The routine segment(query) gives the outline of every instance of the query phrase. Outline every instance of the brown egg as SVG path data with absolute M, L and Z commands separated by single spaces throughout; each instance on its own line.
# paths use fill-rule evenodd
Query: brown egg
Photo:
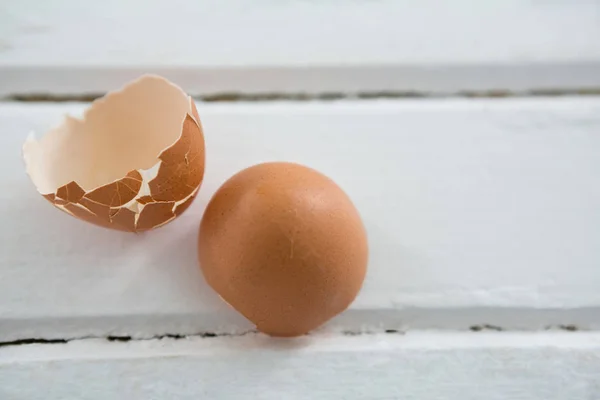
M 139 232 L 162 226 L 180 215 L 194 200 L 203 179 L 205 158 L 203 130 L 194 102 L 182 89 L 158 76 L 146 75 L 93 102 L 86 110 L 82 119 L 66 117 L 61 125 L 51 130 L 39 140 L 29 136 L 23 147 L 23 154 L 28 174 L 39 192 L 57 208 L 73 216 L 100 226 L 126 231 Z
M 312 169 L 294 163 L 274 162 L 256 165 L 239 172 L 222 185 L 212 198 L 202 219 L 199 235 L 199 262 L 207 281 L 224 300 L 255 324 L 260 331 L 275 336 L 294 336 L 304 334 L 324 323 L 347 308 L 359 292 L 366 273 L 368 250 L 366 233 L 359 214 L 349 198 L 331 179 Z

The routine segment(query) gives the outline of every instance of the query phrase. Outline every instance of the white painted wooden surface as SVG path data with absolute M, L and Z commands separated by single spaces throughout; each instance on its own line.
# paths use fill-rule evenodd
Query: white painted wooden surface
M 538 1 L 524 0 L 380 1 L 238 0 L 207 0 L 191 2 L 179 0 L 81 2 L 77 0 L 52 1 L 22 0 L 0 4 L 0 96 L 31 93 L 72 94 L 103 91 L 120 85 L 143 72 L 158 72 L 182 85 L 194 95 L 224 92 L 298 92 L 415 91 L 429 93 L 450 93 L 467 90 L 512 90 L 600 88 L 600 3 L 593 0 L 560 0 Z
M 468 329 L 473 325 L 495 325 L 507 329 L 539 329 L 574 324 L 585 330 L 600 327 L 600 207 L 600 98 L 564 98 L 560 99 L 393 101 L 320 103 L 198 104 L 207 137 L 207 176 L 196 202 L 181 219 L 156 231 L 136 236 L 87 225 L 59 212 L 38 195 L 24 172 L 19 149 L 29 131 L 44 132 L 66 113 L 81 113 L 83 104 L 5 104 L 0 106 L 0 150 L 3 162 L 0 178 L 3 223 L 0 233 L 0 340 L 97 336 L 115 334 L 149 337 L 164 333 L 243 332 L 253 327 L 223 304 L 203 281 L 196 262 L 196 234 L 203 208 L 215 189 L 237 170 L 262 161 L 286 159 L 311 165 L 334 178 L 351 195 L 364 218 L 372 248 L 366 285 L 351 309 L 330 324 L 329 329 L 350 331 L 425 328 Z
M 333 399 L 476 400 L 483 398 L 494 400 L 597 400 L 600 396 L 600 333 L 526 334 L 495 333 L 491 334 L 417 333 L 405 335 L 385 335 L 313 337 L 280 341 L 252 335 L 239 338 L 225 338 L 149 341 L 118 343 L 94 340 L 77 341 L 62 345 L 34 345 L 0 349 L 0 399 L 82 400 L 128 399 L 304 399 L 327 400 Z
M 597 2 L 580 0 L 574 2 L 566 0 L 540 1 L 518 0 L 498 1 L 456 0 L 444 2 L 433 0 L 414 2 L 389 0 L 371 1 L 292 1 L 203 0 L 191 3 L 183 0 L 129 1 L 125 3 L 115 0 L 82 4 L 75 0 L 61 0 L 45 4 L 35 0 L 3 3 L 3 65 L 141 65 L 233 66 L 343 64 L 392 64 L 403 60 L 423 64 L 448 63 L 475 63 L 600 61 L 600 46 L 596 39 L 600 34 Z
M 600 97 L 565 97 L 552 99 L 353 101 L 198 104 L 207 135 L 208 173 L 198 199 L 183 217 L 160 230 L 137 236 L 106 231 L 67 217 L 44 202 L 27 179 L 20 157 L 20 145 L 31 129 L 41 133 L 58 122 L 63 113 L 81 113 L 82 103 L 0 103 L 0 359 L 0 399 L 100 399 L 293 398 L 596 400 L 600 398 L 600 339 L 597 332 L 564 332 L 600 329 Z M 599 93 L 600 77 L 600 3 L 593 0 L 310 1 L 176 0 L 83 2 L 22 0 L 0 2 L 0 99 L 79 96 L 106 92 L 146 72 L 160 73 L 196 96 L 272 94 L 276 97 L 345 97 Z M 273 340 L 250 332 L 253 326 L 223 304 L 203 281 L 196 262 L 195 246 L 198 223 L 208 198 L 230 174 L 253 163 L 281 158 L 308 164 L 334 177 L 351 195 L 364 216 L 373 251 L 365 287 L 350 309 L 310 336 L 290 341 Z M 532 331 L 488 333 L 496 329 Z M 414 332 L 434 328 L 439 332 Z

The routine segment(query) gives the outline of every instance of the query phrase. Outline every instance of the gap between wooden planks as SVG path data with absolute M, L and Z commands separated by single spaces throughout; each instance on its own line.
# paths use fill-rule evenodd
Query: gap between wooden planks
M 558 400 L 570 399 L 577 400 L 597 399 L 600 395 L 600 335 L 596 333 L 462 333 L 415 332 L 404 335 L 322 336 L 279 340 L 260 335 L 249 335 L 245 337 L 178 340 L 157 340 L 123 343 L 86 340 L 56 345 L 31 345 L 0 349 L 0 398 L 35 398 L 42 392 L 45 400 L 55 400 L 74 397 L 87 400 L 103 400 L 107 398 L 167 398 L 190 399 L 205 398 L 318 399 L 422 399 L 426 398 L 476 400 L 484 393 L 487 399 Z

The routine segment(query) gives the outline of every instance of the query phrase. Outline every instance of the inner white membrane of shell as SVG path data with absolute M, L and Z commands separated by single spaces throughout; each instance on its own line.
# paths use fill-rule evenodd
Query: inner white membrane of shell
M 182 135 L 182 126 L 187 114 L 193 115 L 190 98 L 178 87 L 159 77 L 147 75 L 116 91 L 96 101 L 86 110 L 82 119 L 67 116 L 61 125 L 53 129 L 37 141 L 31 134 L 22 148 L 27 172 L 40 194 L 55 193 L 58 188 L 74 181 L 87 192 L 125 177 L 129 171 L 138 170 L 143 178 L 141 190 L 137 197 L 150 194 L 148 183 L 156 177 L 160 164 L 159 154 L 175 143 Z M 125 207 L 137 212 L 140 205 L 133 198 Z

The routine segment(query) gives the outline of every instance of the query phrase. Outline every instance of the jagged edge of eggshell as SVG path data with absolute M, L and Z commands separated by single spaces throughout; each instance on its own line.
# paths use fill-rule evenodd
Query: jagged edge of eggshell
M 84 121 L 88 113 L 98 103 L 105 102 L 112 96 L 118 95 L 129 87 L 148 77 L 158 78 L 180 90 L 188 99 L 189 107 L 181 123 L 181 132 L 176 140 L 159 154 L 159 161 L 151 167 L 147 169 L 132 170 L 124 177 L 86 192 L 81 187 L 77 182 L 72 181 L 50 193 L 41 193 L 36 185 L 36 190 L 57 208 L 75 217 L 98 225 L 121 230 L 135 232 L 157 228 L 170 222 L 185 211 L 195 197 L 202 182 L 202 178 L 193 190 L 185 197 L 176 201 L 161 201 L 141 202 L 137 201 L 142 197 L 147 196 L 152 197 L 149 185 L 156 177 L 163 162 L 160 158 L 164 153 L 178 145 L 184 134 L 184 126 L 188 117 L 196 124 L 204 146 L 203 131 L 198 112 L 192 97 L 188 95 L 178 86 L 159 76 L 147 74 L 131 82 L 120 89 L 109 93 L 93 102 L 84 112 L 80 121 Z M 111 186 L 125 185 L 124 180 L 137 180 L 136 172 L 141 178 L 138 190 L 132 189 L 134 194 L 129 201 L 115 207 L 89 199 L 90 194 L 104 190 L 108 190 Z M 138 222 L 143 210 L 149 206 L 148 211 L 156 209 L 155 213 L 159 219 L 146 217 L 157 222 L 138 228 Z M 24 149 L 27 142 L 36 140 L 34 131 L 29 133 L 22 150 L 22 155 L 25 162 L 27 174 L 30 175 Z M 83 193 L 81 194 L 69 195 L 69 187 Z M 108 220 L 99 215 L 102 209 L 106 209 Z M 59 192 L 67 192 L 67 199 L 59 196 Z M 78 119 L 67 114 L 64 119 Z M 128 226 L 132 214 L 134 223 Z M 84 198 L 87 205 L 79 203 Z M 123 220 L 123 213 L 129 215 Z

